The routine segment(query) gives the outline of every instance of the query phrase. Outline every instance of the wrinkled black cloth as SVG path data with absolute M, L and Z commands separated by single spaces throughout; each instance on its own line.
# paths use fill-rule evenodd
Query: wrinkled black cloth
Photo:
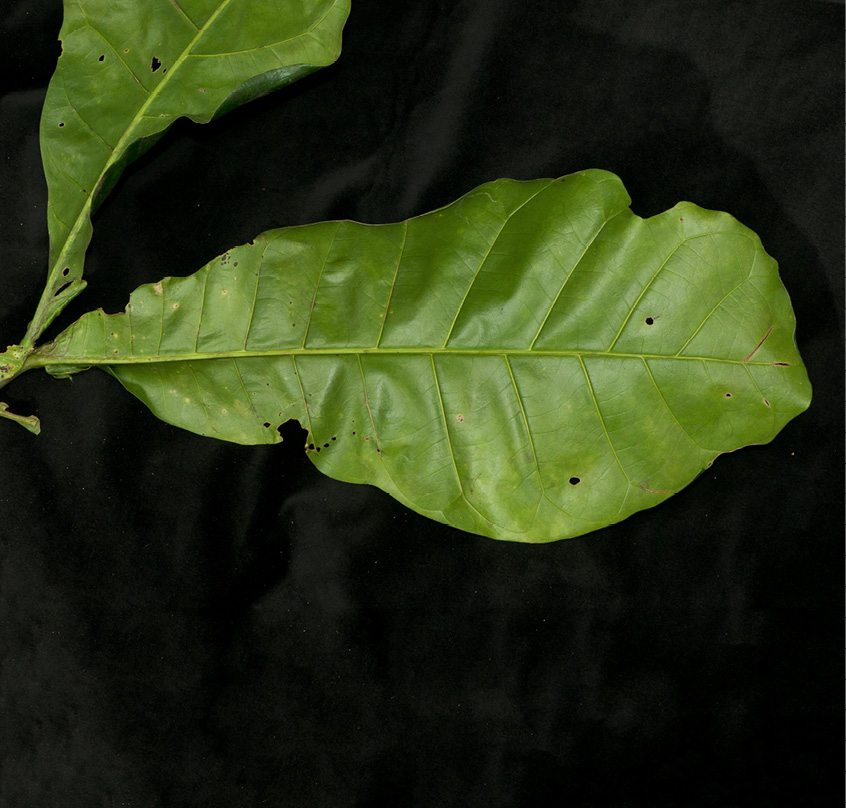
M 553 177 L 596 166 L 621 175 L 639 215 L 653 215 L 684 199 L 731 213 L 758 233 L 779 266 L 797 315 L 797 339 L 814 387 L 814 404 L 768 444 L 728 454 L 670 501 L 591 535 L 550 545 L 522 546 L 468 535 L 418 516 L 374 488 L 343 484 L 320 475 L 305 456 L 300 426 L 287 425 L 282 446 L 242 448 L 163 425 L 107 375 L 94 370 L 64 382 L 32 371 L 1 391 L 14 410 L 42 417 L 40 437 L 0 420 L 0 804 L 14 808 L 97 806 L 296 806 L 338 808 L 474 806 L 827 806 L 840 799 L 842 526 L 843 6 L 808 0 L 629 0 L 420 0 L 414 3 L 354 0 L 339 63 L 204 127 L 182 121 L 128 172 L 96 215 L 86 268 L 89 287 L 48 331 L 50 337 L 92 307 L 119 312 L 137 285 L 194 271 L 215 256 L 269 228 L 339 218 L 388 223 L 431 210 L 492 179 Z M 0 321 L 3 345 L 19 340 L 42 290 L 47 262 L 46 195 L 38 148 L 39 109 L 59 50 L 60 2 L 7 0 L 0 19 L 3 66 L 0 107 Z

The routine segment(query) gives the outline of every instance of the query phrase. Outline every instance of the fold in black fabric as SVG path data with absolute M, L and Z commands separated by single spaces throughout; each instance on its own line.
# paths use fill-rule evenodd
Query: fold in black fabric
M 369 222 L 394 221 L 435 208 L 491 179 L 553 177 L 596 166 L 621 175 L 641 216 L 657 213 L 684 199 L 729 212 L 756 231 L 776 260 L 798 316 L 798 343 L 816 391 L 813 405 L 769 444 L 726 455 L 683 492 L 658 507 L 591 535 L 553 545 L 519 546 L 470 536 L 415 515 L 376 489 L 327 480 L 305 458 L 300 427 L 288 424 L 281 447 L 242 447 L 215 442 L 164 425 L 105 374 L 92 371 L 64 383 L 30 372 L 1 392 L 18 412 L 38 412 L 44 427 L 39 438 L 0 420 L 0 803 L 4 806 L 295 806 L 343 808 L 465 806 L 822 806 L 839 797 L 842 425 L 842 5 L 822 2 L 472 0 L 401 3 L 355 0 L 338 64 L 204 127 L 182 122 L 128 172 L 96 216 L 87 265 L 88 288 L 49 330 L 51 336 L 89 308 L 119 311 L 138 284 L 190 273 L 217 254 L 269 228 L 344 217 Z M 41 291 L 47 259 L 46 198 L 37 141 L 40 106 L 58 53 L 59 2 L 10 3 L 0 23 L 4 69 L 0 119 L 0 322 L 3 345 L 19 340 Z

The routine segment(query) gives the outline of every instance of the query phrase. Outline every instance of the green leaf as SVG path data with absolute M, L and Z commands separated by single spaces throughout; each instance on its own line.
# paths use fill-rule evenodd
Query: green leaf
M 117 3 L 104 0 L 65 0 L 65 14 L 60 36 L 64 48 L 47 93 L 41 122 L 40 141 L 49 194 L 50 273 L 44 294 L 22 344 L 30 347 L 72 296 L 81 292 L 84 254 L 91 237 L 91 213 L 116 182 L 124 167 L 154 144 L 177 118 L 184 116 L 202 124 L 240 104 L 281 87 L 338 59 L 341 31 L 349 11 L 349 0 L 151 0 Z
M 241 443 L 274 443 L 280 423 L 296 418 L 308 431 L 309 455 L 318 468 L 337 479 L 377 485 L 422 514 L 470 531 L 501 539 L 542 542 L 585 533 L 657 504 L 689 483 L 721 453 L 769 440 L 810 402 L 810 384 L 794 343 L 794 316 L 774 262 L 755 234 L 728 215 L 684 203 L 647 220 L 632 214 L 622 182 L 607 171 L 589 171 L 554 180 L 487 183 L 443 209 L 402 223 L 374 226 L 345 221 L 274 230 L 221 256 L 193 275 L 140 287 L 122 314 L 89 313 L 30 359 L 58 376 L 95 364 L 107 369 L 166 422 L 203 434 Z

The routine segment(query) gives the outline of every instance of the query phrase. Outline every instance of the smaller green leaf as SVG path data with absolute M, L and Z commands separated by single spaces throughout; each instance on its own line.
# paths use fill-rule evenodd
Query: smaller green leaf
M 29 347 L 69 301 L 65 286 L 82 278 L 84 255 L 92 234 L 91 214 L 113 187 L 125 167 L 151 147 L 180 116 L 203 124 L 243 103 L 278 89 L 336 60 L 340 52 L 341 32 L 349 11 L 349 0 L 150 0 L 116 3 L 105 0 L 64 0 L 65 16 L 60 34 L 63 50 L 47 92 L 41 121 L 40 144 L 48 190 L 48 224 L 50 240 L 50 269 L 46 289 L 22 343 Z
M 728 215 L 684 203 L 648 220 L 635 216 L 620 180 L 606 171 L 587 171 L 557 180 L 487 183 L 445 208 L 402 223 L 374 226 L 344 221 L 271 231 L 219 257 L 195 274 L 140 287 L 122 314 L 89 313 L 29 359 L 60 376 L 94 364 L 106 369 L 164 420 L 200 434 L 242 443 L 278 443 L 277 426 L 294 418 L 308 430 L 309 456 L 318 468 L 336 479 L 377 485 L 417 511 L 463 529 L 502 539 L 539 542 L 579 535 L 653 506 L 688 484 L 721 453 L 770 440 L 810 403 L 811 387 L 794 342 L 794 316 L 776 267 L 755 234 Z

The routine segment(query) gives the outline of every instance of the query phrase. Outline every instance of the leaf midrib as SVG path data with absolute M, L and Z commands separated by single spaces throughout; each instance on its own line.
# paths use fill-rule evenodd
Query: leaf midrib
M 170 354 L 130 355 L 112 357 L 88 356 L 65 356 L 37 352 L 31 356 L 30 366 L 64 365 L 99 366 L 192 362 L 221 359 L 323 356 L 429 356 L 450 355 L 465 356 L 548 357 L 617 358 L 621 359 L 699 361 L 748 366 L 781 366 L 771 361 L 746 361 L 704 356 L 615 352 L 583 350 L 515 349 L 443 348 L 378 348 L 356 347 L 330 347 L 326 348 L 287 348 L 261 351 L 241 350 L 195 353 Z

